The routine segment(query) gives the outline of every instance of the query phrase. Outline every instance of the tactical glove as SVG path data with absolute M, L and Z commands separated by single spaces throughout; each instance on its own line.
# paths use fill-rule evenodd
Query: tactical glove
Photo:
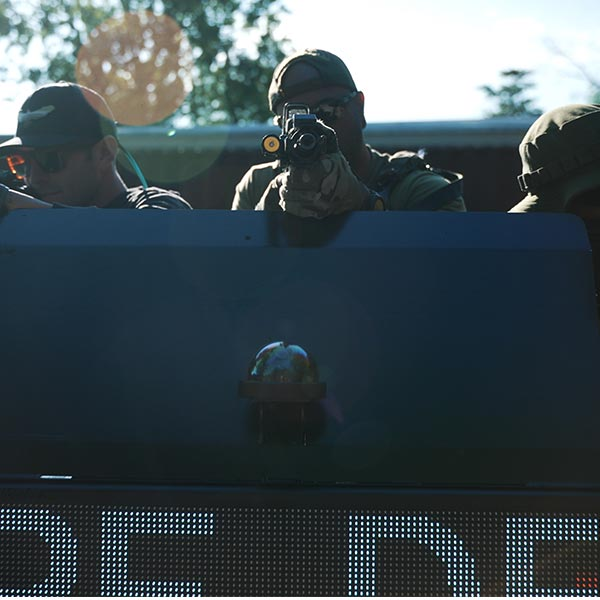
M 325 155 L 313 164 L 302 166 L 290 165 L 286 171 L 278 176 L 279 192 L 279 204 L 283 210 L 297 216 L 320 218 L 349 211 L 371 209 L 373 194 L 354 174 L 344 156 L 339 151 Z

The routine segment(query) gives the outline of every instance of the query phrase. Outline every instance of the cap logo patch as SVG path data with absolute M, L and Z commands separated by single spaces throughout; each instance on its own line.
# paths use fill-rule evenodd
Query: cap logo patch
M 33 111 L 20 112 L 18 116 L 18 123 L 23 125 L 31 121 L 35 121 L 43 118 L 54 111 L 55 107 L 53 105 L 49 105 L 40 108 Z

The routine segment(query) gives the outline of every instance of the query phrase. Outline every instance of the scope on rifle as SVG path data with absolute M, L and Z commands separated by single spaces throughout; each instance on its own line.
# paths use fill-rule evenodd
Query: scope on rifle
M 318 120 L 316 116 L 310 113 L 310 108 L 305 104 L 286 103 L 283 110 L 282 132 L 279 136 L 271 135 L 265 136 L 262 141 L 262 149 L 264 155 L 274 159 L 278 159 L 287 164 L 302 165 L 307 165 L 317 161 L 322 155 L 337 151 L 338 147 L 335 132 Z

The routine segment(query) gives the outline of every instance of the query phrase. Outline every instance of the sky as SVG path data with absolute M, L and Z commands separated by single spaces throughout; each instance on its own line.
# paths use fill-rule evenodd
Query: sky
M 367 121 L 381 122 L 478 119 L 484 117 L 491 106 L 479 86 L 486 84 L 497 87 L 501 70 L 524 69 L 533 71 L 531 81 L 537 85 L 531 93 L 542 111 L 570 102 L 589 102 L 590 88 L 578 69 L 566 58 L 550 48 L 557 47 L 573 61 L 583 66 L 600 81 L 600 0 L 426 0 L 371 0 L 348 3 L 336 0 L 288 0 L 292 11 L 284 21 L 284 29 L 297 48 L 320 47 L 336 53 L 346 62 L 358 87 L 365 93 Z
M 537 107 L 544 111 L 566 103 L 590 101 L 590 86 L 574 63 L 583 67 L 596 79 L 600 81 L 600 0 L 430 0 L 423 2 L 411 0 L 286 0 L 291 13 L 283 15 L 279 34 L 288 37 L 295 49 L 318 47 L 334 52 L 345 61 L 366 98 L 365 110 L 368 122 L 392 122 L 481 119 L 493 107 L 479 87 L 485 84 L 497 87 L 501 70 L 524 69 L 532 71 L 531 81 L 536 85 L 531 94 Z M 4 82 L 0 98 L 0 134 L 13 134 L 19 107 L 33 88 L 27 85 L 12 86 Z

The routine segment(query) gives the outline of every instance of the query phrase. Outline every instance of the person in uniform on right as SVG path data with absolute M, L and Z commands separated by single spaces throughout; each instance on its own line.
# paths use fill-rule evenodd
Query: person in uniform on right
M 535 212 L 565 212 L 574 214 L 582 218 L 586 226 L 592 249 L 597 294 L 600 299 L 600 105 L 588 104 L 570 104 L 556 108 L 545 113 L 534 122 L 525 135 L 519 147 L 522 164 L 522 172 L 518 177 L 520 188 L 527 195 L 508 212 L 514 213 Z
M 546 112 L 533 123 L 525 135 L 519 147 L 522 164 L 522 174 L 517 177 L 521 190 L 527 195 L 508 212 L 571 212 L 585 218 L 592 216 L 600 216 L 600 105 L 584 104 L 569 104 Z
M 336 138 L 339 150 L 329 151 L 313 164 L 299 166 L 292 164 L 284 168 L 279 160 L 252 166 L 236 187 L 232 209 L 283 210 L 297 216 L 318 218 L 350 211 L 379 209 L 425 211 L 465 211 L 462 189 L 462 174 L 433 168 L 415 152 L 399 151 L 392 155 L 375 150 L 364 142 L 363 133 L 366 123 L 364 112 L 365 95 L 357 87 L 346 65 L 338 56 L 322 49 L 310 49 L 288 56 L 275 69 L 268 94 L 269 107 L 281 127 L 285 104 L 304 104 Z

